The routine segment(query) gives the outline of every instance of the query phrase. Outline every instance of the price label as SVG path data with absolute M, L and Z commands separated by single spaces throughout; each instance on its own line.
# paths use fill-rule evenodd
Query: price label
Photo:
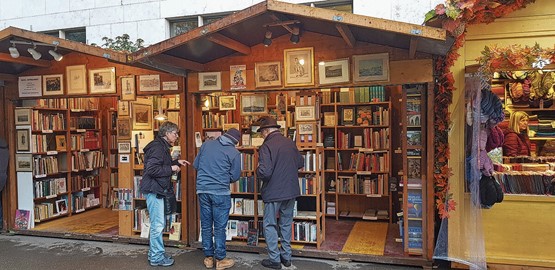
M 56 151 L 47 151 L 47 155 L 56 155 L 59 153 Z
M 78 132 L 82 133 L 86 132 L 86 129 L 77 129 L 76 132 Z
M 43 174 L 39 175 L 35 175 L 35 178 L 43 178 L 47 176 L 46 174 Z
M 55 194 L 47 196 L 46 195 L 46 199 L 50 199 L 55 198 L 58 196 Z
M 90 189 L 90 187 L 86 187 L 88 188 L 83 188 L 82 191 L 89 191 Z
M 42 130 L 42 133 L 53 133 L 53 130 Z

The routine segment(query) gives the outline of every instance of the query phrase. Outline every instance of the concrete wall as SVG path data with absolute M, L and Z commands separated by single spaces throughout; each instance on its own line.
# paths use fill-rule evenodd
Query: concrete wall
M 0 0 L 0 29 L 12 26 L 39 32 L 45 31 L 86 27 L 87 43 L 93 43 L 102 44 L 102 37 L 115 37 L 125 33 L 133 40 L 140 38 L 144 39 L 146 45 L 157 43 L 170 37 L 168 19 L 241 10 L 260 2 L 259 0 L 114 0 L 24 0 L 20 1 L 8 0 Z M 425 13 L 444 0 L 393 0 L 389 1 L 373 0 L 353 0 L 353 7 L 354 13 L 375 17 L 418 24 L 422 23 Z M 317 2 L 322 1 L 288 0 L 284 2 L 298 3 Z

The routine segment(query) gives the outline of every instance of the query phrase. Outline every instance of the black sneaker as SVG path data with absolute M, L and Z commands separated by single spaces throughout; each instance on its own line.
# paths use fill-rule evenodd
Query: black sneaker
M 174 264 L 174 259 L 170 258 L 165 258 L 157 262 L 152 262 L 151 260 L 150 265 L 153 266 L 170 266 Z
M 282 264 L 286 267 L 290 267 L 291 265 L 291 260 L 285 260 L 285 258 L 284 257 L 280 255 L 280 259 L 281 263 Z
M 265 259 L 261 261 L 262 266 L 267 267 L 265 268 L 278 269 L 282 269 L 281 263 L 279 262 L 272 262 L 272 261 L 268 259 Z

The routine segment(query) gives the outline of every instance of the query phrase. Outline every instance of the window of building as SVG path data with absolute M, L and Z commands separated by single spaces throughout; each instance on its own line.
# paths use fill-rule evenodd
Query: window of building
M 219 14 L 215 14 L 199 16 L 188 17 L 179 19 L 174 19 L 169 21 L 170 27 L 170 33 L 171 37 L 173 37 L 190 31 L 200 26 L 209 24 L 222 18 L 232 13 L 221 13 Z
M 79 28 L 77 29 L 59 30 L 40 32 L 43 34 L 65 39 L 79 42 L 84 43 L 86 43 L 86 28 Z
M 315 7 L 334 10 L 346 12 L 353 13 L 353 1 L 337 0 L 327 0 L 329 1 L 315 2 L 310 4 L 310 5 Z

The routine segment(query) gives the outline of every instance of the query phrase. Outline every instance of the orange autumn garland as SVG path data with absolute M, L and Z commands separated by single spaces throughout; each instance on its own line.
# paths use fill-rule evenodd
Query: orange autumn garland
M 448 219 L 450 211 L 455 209 L 456 205 L 449 190 L 449 177 L 451 173 L 448 166 L 449 154 L 448 129 L 450 121 L 449 106 L 452 102 L 453 91 L 455 91 L 453 74 L 450 69 L 459 56 L 458 51 L 464 44 L 465 26 L 470 24 L 489 23 L 514 11 L 523 8 L 528 4 L 535 2 L 534 0 L 447 0 L 445 4 L 440 4 L 426 15 L 426 21 L 437 19 L 442 21 L 442 27 L 456 37 L 456 41 L 446 56 L 437 59 L 435 68 L 438 80 L 435 90 L 434 126 L 435 138 L 434 144 L 435 152 L 434 175 L 435 201 L 439 216 Z

